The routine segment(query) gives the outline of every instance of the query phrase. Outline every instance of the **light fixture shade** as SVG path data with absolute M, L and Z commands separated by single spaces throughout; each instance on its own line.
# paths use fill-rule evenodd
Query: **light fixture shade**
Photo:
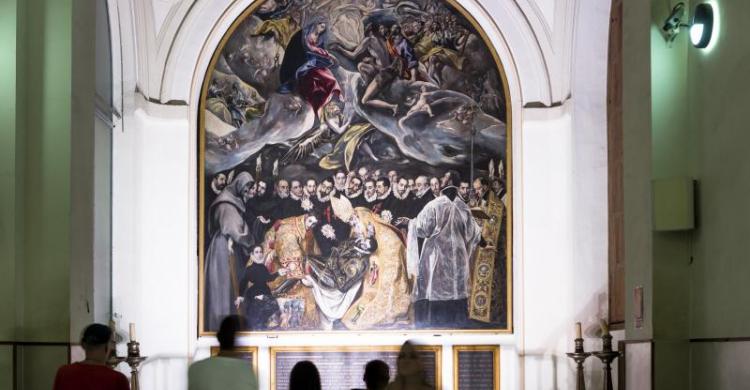
M 698 5 L 697 4 L 691 25 L 690 34 L 692 44 L 697 48 L 706 48 L 709 44 L 712 37 L 714 20 L 713 9 L 711 5 L 707 3 L 703 3 Z

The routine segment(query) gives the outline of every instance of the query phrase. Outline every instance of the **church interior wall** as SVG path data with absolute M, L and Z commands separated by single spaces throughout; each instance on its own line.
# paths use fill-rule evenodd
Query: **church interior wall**
M 750 343 L 741 340 L 750 336 L 750 313 L 745 309 L 750 303 L 750 287 L 743 276 L 750 272 L 747 260 L 748 246 L 744 233 L 748 231 L 748 204 L 744 197 L 750 185 L 750 171 L 743 145 L 747 145 L 750 139 L 746 131 L 746 109 L 748 82 L 743 76 L 750 69 L 747 60 L 750 51 L 742 25 L 742 16 L 750 13 L 750 3 L 723 0 L 713 2 L 717 10 L 718 22 L 716 45 L 708 50 L 690 50 L 688 61 L 688 120 L 695 135 L 690 163 L 698 182 L 698 228 L 695 232 L 692 253 L 694 259 L 690 271 L 690 293 L 689 330 L 691 339 L 711 339 L 734 338 L 727 342 L 716 340 L 708 343 L 694 342 L 690 344 L 693 389 L 724 389 L 748 387 L 750 383 L 746 368 L 735 363 L 750 359 Z
M 635 328 L 633 299 L 626 299 L 626 332 L 628 339 L 654 339 L 657 388 L 711 388 L 734 388 L 749 381 L 740 362 L 750 356 L 749 342 L 722 340 L 747 336 L 749 286 L 741 278 L 745 275 L 746 185 L 742 99 L 748 86 L 742 77 L 747 55 L 741 19 L 750 6 L 741 2 L 715 1 L 719 6 L 719 44 L 709 51 L 694 50 L 684 34 L 669 48 L 657 30 L 666 8 L 664 0 L 625 1 L 624 98 L 626 297 L 638 286 L 644 287 L 644 325 Z M 501 346 L 502 388 L 572 388 L 575 371 L 563 353 L 572 349 L 572 323 L 584 321 L 587 349 L 597 349 L 596 323 L 607 311 L 605 86 L 607 5 L 597 1 L 522 0 L 503 2 L 461 1 L 487 31 L 506 66 L 513 104 L 514 206 L 514 334 L 495 335 L 442 334 L 378 334 L 378 344 L 397 344 L 410 337 L 449 348 L 456 343 L 494 343 Z M 188 363 L 206 356 L 215 339 L 197 336 L 196 187 L 196 96 L 208 58 L 222 32 L 248 2 L 109 0 L 113 42 L 113 108 L 123 114 L 112 122 L 112 310 L 121 330 L 135 321 L 144 354 L 153 358 L 143 368 L 144 388 L 184 387 Z M 76 342 L 78 322 L 87 317 L 70 275 L 78 264 L 70 259 L 79 244 L 71 237 L 76 182 L 73 178 L 75 133 L 71 130 L 73 2 L 56 0 L 3 0 L 0 27 L 11 39 L 2 41 L 0 66 L 2 138 L 0 248 L 0 340 L 43 342 Z M 698 227 L 693 233 L 654 233 L 651 228 L 651 179 L 688 175 L 698 180 Z M 63 348 L 29 349 L 22 357 L 26 388 L 50 388 L 45 375 L 67 358 Z M 282 337 L 246 336 L 241 343 L 260 345 L 261 386 L 268 386 L 268 345 L 332 344 L 330 336 L 287 335 Z M 106 285 L 88 291 L 100 316 L 106 316 Z M 0 381 L 12 368 L 12 349 L 0 346 Z M 105 258 L 106 235 L 94 235 L 92 257 Z M 372 343 L 368 335 L 349 334 L 335 340 L 345 344 Z M 586 370 L 593 386 L 601 384 L 591 360 Z M 96 176 L 84 184 L 103 189 L 107 176 Z M 111 125 L 96 122 L 93 134 L 107 134 Z M 86 146 L 97 150 L 106 146 L 106 136 Z M 442 378 L 448 389 L 452 373 L 445 370 Z M 92 264 L 92 276 L 109 272 Z M 101 165 L 107 155 L 88 156 Z M 451 365 L 451 354 L 444 353 L 445 366 Z M 107 203 L 98 192 L 94 201 Z
M 92 322 L 108 323 L 111 316 L 111 155 L 113 126 L 112 91 L 111 74 L 111 54 L 106 3 L 93 0 L 82 0 L 74 3 L 73 38 L 73 73 L 71 83 L 75 86 L 72 92 L 71 173 L 71 218 L 70 309 L 70 340 L 77 341 L 81 328 Z
M 637 287 L 643 287 L 643 318 L 641 326 L 636 327 L 634 319 L 635 310 L 634 299 L 625 299 L 625 310 L 626 316 L 625 331 L 627 339 L 648 340 L 653 337 L 653 285 L 652 280 L 651 183 L 651 66 L 650 61 L 645 61 L 644 56 L 650 59 L 651 19 L 651 0 L 623 1 L 623 70 L 623 121 L 623 177 L 624 199 L 625 287 L 626 297 Z
M 689 120 L 697 134 L 697 149 L 691 159 L 699 184 L 699 205 L 700 225 L 695 238 L 695 259 L 690 277 L 692 282 L 690 328 L 692 338 L 746 337 L 750 332 L 750 312 L 739 309 L 750 305 L 750 288 L 742 277 L 750 269 L 745 258 L 749 247 L 741 234 L 748 228 L 748 206 L 741 194 L 747 192 L 750 175 L 743 145 L 747 143 L 748 135 L 743 130 L 746 126 L 744 111 L 748 82 L 740 76 L 749 67 L 746 60 L 750 51 L 738 23 L 740 16 L 750 11 L 750 5 L 742 2 L 718 1 L 720 29 L 716 46 L 710 51 L 691 51 L 689 59 Z
M 23 208 L 15 210 L 23 213 L 23 227 L 17 230 L 24 253 L 23 262 L 17 262 L 16 327 L 23 333 L 15 336 L 31 341 L 59 341 L 68 339 L 68 293 L 70 188 L 70 148 L 62 145 L 70 145 L 71 41 L 71 2 L 40 1 L 26 4 L 24 47 L 24 77 L 18 88 L 24 88 L 24 100 L 17 106 L 17 115 L 24 115 L 23 128 L 16 128 L 17 134 L 23 133 L 23 144 L 17 144 L 16 161 L 23 160 L 18 184 L 22 186 Z M 35 6 L 45 10 L 37 14 L 30 13 Z
M 664 3 L 656 1 L 651 4 L 652 25 L 651 30 L 651 127 L 652 179 L 656 180 L 677 177 L 691 177 L 690 158 L 692 154 L 692 129 L 688 122 L 687 88 L 688 84 L 687 58 L 690 47 L 688 34 L 681 34 L 671 45 L 666 42 L 658 28 L 664 17 Z M 662 232 L 654 231 L 652 239 L 653 273 L 653 333 L 655 356 L 654 364 L 659 368 L 654 377 L 656 388 L 685 388 L 689 386 L 689 377 L 678 373 L 689 371 L 688 321 L 689 303 L 684 297 L 689 296 L 689 264 L 690 232 Z
M 2 156 L 0 198 L 2 205 L 0 226 L 0 297 L 0 342 L 59 343 L 63 345 L 44 347 L 29 345 L 18 348 L 4 345 L 0 352 L 0 386 L 5 386 L 15 365 L 13 352 L 17 352 L 15 361 L 26 370 L 18 382 L 30 389 L 50 388 L 56 367 L 67 361 L 69 333 L 70 196 L 71 80 L 72 2 L 37 0 L 24 1 L 6 0 L 1 3 L 2 45 L 1 112 Z
M 399 344 L 407 339 L 443 345 L 444 367 L 451 367 L 449 348 L 457 343 L 488 343 L 501 345 L 502 388 L 524 388 L 570 387 L 574 382 L 574 371 L 564 353 L 572 349 L 573 322 L 584 321 L 590 350 L 597 347 L 598 318 L 606 318 L 606 189 L 602 182 L 606 169 L 605 108 L 606 58 L 590 49 L 590 43 L 605 51 L 609 8 L 592 2 L 519 1 L 517 7 L 510 2 L 461 2 L 486 30 L 506 67 L 513 105 L 514 204 L 514 333 L 505 335 L 445 334 L 378 334 L 376 344 Z M 130 36 L 121 31 L 123 95 L 123 129 L 113 134 L 113 310 L 122 330 L 130 322 L 136 322 L 143 353 L 153 358 L 143 369 L 142 383 L 145 388 L 160 388 L 165 383 L 182 388 L 188 362 L 208 356 L 210 345 L 217 345 L 214 337 L 197 337 L 196 187 L 196 141 L 197 95 L 207 62 L 222 33 L 249 1 L 220 5 L 198 1 L 187 14 L 166 60 L 141 46 L 154 38 L 142 37 L 126 43 Z M 268 386 L 268 345 L 372 344 L 374 339 L 366 334 L 339 334 L 334 337 L 323 335 L 244 336 L 240 343 L 259 345 L 260 388 Z M 116 2 L 120 21 L 129 20 L 128 7 L 142 7 L 150 2 Z M 179 13 L 152 10 L 163 27 L 171 25 Z M 443 371 L 444 388 L 450 388 L 452 371 Z M 163 39 L 158 22 L 149 29 Z M 164 80 L 143 75 L 162 72 Z M 592 385 L 600 384 L 598 375 L 592 374 Z M 586 370 L 591 373 L 600 371 L 591 364 Z M 154 1 L 154 7 L 164 7 L 166 3 Z M 143 35 L 137 16 L 135 27 Z M 583 24 L 574 20 L 598 20 Z M 131 10 L 142 15 L 147 9 Z M 598 71 L 601 77 L 588 77 Z
M 632 301 L 626 299 L 627 335 L 629 339 L 654 339 L 655 388 L 729 389 L 748 386 L 747 374 L 734 362 L 748 359 L 747 311 L 739 308 L 747 306 L 748 288 L 741 276 L 747 268 L 743 255 L 747 249 L 739 235 L 747 229 L 745 202 L 740 199 L 748 180 L 742 148 L 744 138 L 741 102 L 747 85 L 736 75 L 746 67 L 747 46 L 738 19 L 747 9 L 747 4 L 724 1 L 712 1 L 718 21 L 714 34 L 715 43 L 706 50 L 693 49 L 684 33 L 671 45 L 666 44 L 659 27 L 675 2 L 643 1 L 625 3 L 625 79 L 626 243 L 627 271 L 626 294 L 630 294 L 636 286 L 644 286 L 645 308 L 644 327 L 634 328 Z M 650 200 L 651 184 L 643 178 L 660 179 L 686 176 L 696 180 L 696 229 L 686 232 L 653 232 L 650 223 L 651 207 Z M 688 8 L 692 9 L 698 2 L 692 1 Z M 649 55 L 649 62 L 640 60 Z
M 626 337 L 632 340 L 653 340 L 654 388 L 689 388 L 689 377 L 683 374 L 689 371 L 688 318 L 689 309 L 685 298 L 688 294 L 689 232 L 655 232 L 652 227 L 651 180 L 689 176 L 691 171 L 687 163 L 690 157 L 691 137 L 687 120 L 687 67 L 688 44 L 686 34 L 679 36 L 672 45 L 667 45 L 659 29 L 664 17 L 665 1 L 643 1 L 639 2 L 624 2 L 623 83 L 625 191 L 626 317 Z M 633 291 L 640 286 L 643 290 L 643 320 L 640 326 L 636 325 Z
M 2 244 L 0 248 L 2 252 L 2 266 L 0 290 L 0 335 L 5 339 L 15 338 L 16 300 L 16 285 L 15 281 L 16 265 L 15 259 L 22 249 L 19 244 L 20 212 L 16 209 L 23 204 L 17 196 L 16 183 L 22 183 L 21 175 L 16 172 L 21 166 L 22 158 L 23 133 L 16 130 L 23 123 L 24 115 L 18 115 L 19 108 L 17 102 L 17 77 L 24 71 L 17 64 L 22 60 L 9 54 L 19 53 L 18 46 L 23 46 L 18 33 L 17 15 L 21 11 L 15 1 L 5 1 L 0 4 L 2 10 L 3 22 L 0 26 L 3 36 L 8 37 L 0 42 L 2 53 L 0 79 L 0 97 L 3 101 L 0 105 L 0 118 L 2 125 L 0 148 L 0 168 L 2 183 L 0 188 L 2 199 L 2 215 L 5 217 L 0 220 Z
M 457 343 L 493 343 L 501 346 L 502 388 L 533 388 L 572 385 L 573 369 L 563 352 L 572 349 L 572 323 L 583 320 L 593 350 L 597 319 L 606 312 L 605 207 L 606 196 L 601 181 L 606 169 L 602 98 L 598 104 L 594 94 L 603 93 L 604 59 L 586 47 L 585 35 L 601 47 L 607 43 L 594 33 L 606 29 L 608 10 L 592 2 L 520 0 L 516 2 L 462 1 L 490 36 L 506 67 L 513 105 L 514 195 L 514 333 L 501 335 L 378 334 L 378 344 L 397 344 L 408 338 L 444 346 L 445 367 L 451 364 L 448 348 Z M 121 331 L 130 322 L 136 323 L 143 353 L 152 358 L 143 368 L 143 388 L 185 387 L 185 372 L 190 361 L 207 356 L 213 337 L 197 338 L 196 188 L 195 115 L 196 83 L 200 83 L 206 54 L 212 51 L 218 37 L 246 3 L 188 2 L 134 2 L 113 0 L 108 2 L 117 27 L 113 29 L 113 107 L 123 114 L 114 118 L 112 135 L 112 311 Z M 23 100 L 22 113 L 30 131 L 3 135 L 15 138 L 13 159 L 21 164 L 2 180 L 21 185 L 20 194 L 12 203 L 24 223 L 3 231 L 3 239 L 22 243 L 13 250 L 25 251 L 24 262 L 7 264 L 15 278 L 13 291 L 24 299 L 15 301 L 12 323 L 2 322 L 4 329 L 20 327 L 26 336 L 37 340 L 75 341 L 69 311 L 72 307 L 69 255 L 71 162 L 70 139 L 70 75 L 71 32 L 70 19 L 59 16 L 72 13 L 71 2 L 35 0 L 48 11 L 34 14 L 33 31 L 45 31 L 44 35 L 31 34 L 25 42 L 30 67 L 25 89 L 14 92 L 44 97 L 32 105 Z M 334 340 L 326 336 L 289 335 L 279 339 L 262 336 L 243 337 L 242 342 L 260 345 L 260 369 L 267 371 L 268 345 L 329 344 Z M 335 338 L 337 343 L 371 343 L 371 336 L 353 334 Z M 54 367 L 60 362 L 36 358 L 33 351 L 27 358 Z M 36 245 L 29 232 L 39 233 L 47 246 Z M 449 389 L 452 372 L 443 370 L 443 381 Z M 602 21 L 599 25 L 579 27 L 588 19 Z M 603 78 L 583 77 L 599 68 Z M 43 330 L 27 326 L 26 321 L 45 325 Z M 268 376 L 261 373 L 261 386 L 268 386 Z M 579 92 L 592 98 L 577 98 Z
M 16 256 L 21 253 L 18 233 L 20 217 L 17 208 L 21 205 L 17 195 L 16 184 L 22 180 L 16 172 L 20 166 L 17 156 L 21 153 L 19 145 L 23 145 L 23 132 L 16 131 L 22 122 L 23 115 L 17 115 L 17 76 L 23 72 L 18 66 L 19 58 L 9 54 L 19 53 L 18 46 L 23 44 L 19 39 L 17 19 L 18 13 L 22 12 L 15 1 L 2 1 L 0 5 L 0 35 L 7 37 L 0 42 L 0 125 L 0 216 L 0 255 L 0 338 L 7 340 L 15 339 L 16 321 L 16 299 L 17 287 L 15 281 L 16 267 Z M 12 387 L 13 367 L 13 345 L 1 345 L 0 350 L 0 386 L 7 388 Z

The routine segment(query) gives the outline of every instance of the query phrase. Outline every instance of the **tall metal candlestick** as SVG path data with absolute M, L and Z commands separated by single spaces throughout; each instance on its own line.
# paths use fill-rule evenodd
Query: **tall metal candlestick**
M 611 371 L 611 362 L 615 359 L 620 356 L 620 353 L 612 350 L 612 336 L 608 333 L 602 334 L 603 346 L 602 351 L 592 353 L 604 363 L 603 371 L 604 369 L 604 375 L 603 390 L 613 390 L 613 385 Z
M 585 390 L 585 380 L 584 375 L 583 364 L 587 358 L 592 354 L 584 351 L 583 343 L 583 339 L 579 337 L 575 339 L 575 351 L 572 353 L 567 353 L 567 355 L 575 361 L 577 365 L 577 379 L 576 390 Z M 578 329 L 581 328 L 577 325 Z
M 113 368 L 125 361 L 131 368 L 131 390 L 139 390 L 139 372 L 140 364 L 148 358 L 140 355 L 139 344 L 135 339 L 127 343 L 128 349 L 128 353 L 127 357 L 121 357 L 115 356 L 111 357 L 108 363 Z

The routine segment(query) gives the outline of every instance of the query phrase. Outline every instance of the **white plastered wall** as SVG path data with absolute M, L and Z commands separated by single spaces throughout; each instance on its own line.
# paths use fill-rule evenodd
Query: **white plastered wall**
M 564 353 L 572 348 L 572 324 L 577 320 L 592 326 L 606 313 L 607 276 L 606 165 L 606 52 L 609 6 L 598 0 L 486 0 L 460 2 L 487 32 L 505 67 L 512 101 L 513 195 L 514 335 L 440 334 L 335 335 L 296 335 L 244 337 L 240 343 L 260 346 L 259 365 L 261 390 L 269 387 L 268 345 L 303 345 L 400 344 L 409 337 L 425 343 L 443 345 L 443 389 L 452 389 L 452 344 L 500 344 L 502 389 L 553 389 L 574 387 L 574 370 Z M 113 310 L 121 330 L 134 321 L 143 353 L 151 358 L 143 365 L 142 389 L 185 389 L 188 363 L 207 356 L 214 338 L 197 338 L 197 111 L 200 85 L 211 56 L 223 33 L 251 0 L 145 1 L 110 0 L 110 11 L 120 27 L 113 30 L 115 52 L 115 91 L 123 91 L 116 101 L 123 115 L 113 139 Z M 593 385 L 599 384 L 599 370 L 589 365 Z M 587 340 L 587 346 L 598 347 L 594 340 Z

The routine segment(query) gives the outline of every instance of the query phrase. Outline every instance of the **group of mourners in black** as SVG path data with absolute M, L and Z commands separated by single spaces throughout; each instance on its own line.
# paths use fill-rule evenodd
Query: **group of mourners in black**
M 398 227 L 408 224 L 408 220 L 415 217 L 427 203 L 439 196 L 442 189 L 449 185 L 457 186 L 459 196 L 472 207 L 480 207 L 485 204 L 490 190 L 501 198 L 504 192 L 504 184 L 501 179 L 493 177 L 478 177 L 472 182 L 461 180 L 457 171 L 449 170 L 441 177 L 422 175 L 411 177 L 402 176 L 394 169 L 383 175 L 379 169 L 372 171 L 365 166 L 347 173 L 341 170 L 320 180 L 312 177 L 304 180 L 290 180 L 282 178 L 275 181 L 258 179 L 250 190 L 244 217 L 254 236 L 256 242 L 262 242 L 266 231 L 278 220 L 301 215 L 314 215 L 321 222 L 326 213 L 331 213 L 330 198 L 344 196 L 349 200 L 353 208 L 362 207 L 368 208 L 386 222 Z M 218 173 L 213 179 L 206 204 L 211 204 L 213 198 L 228 184 L 225 173 Z
M 346 199 L 353 209 L 360 207 L 367 208 L 381 220 L 397 228 L 406 236 L 410 220 L 416 217 L 427 204 L 440 196 L 444 188 L 453 187 L 457 189 L 457 195 L 471 207 L 481 207 L 486 204 L 491 191 L 500 198 L 504 187 L 498 178 L 478 177 L 471 182 L 462 180 L 458 171 L 450 170 L 440 177 L 421 175 L 408 179 L 392 169 L 385 175 L 378 169 L 372 171 L 365 166 L 347 173 L 340 171 L 319 180 L 312 178 L 305 180 L 279 178 L 273 181 L 260 178 L 252 179 L 248 173 L 242 172 L 239 176 L 249 180 L 242 195 L 244 199 L 244 223 L 247 227 L 247 236 L 243 245 L 249 253 L 240 253 L 239 259 L 249 259 L 246 264 L 241 260 L 235 263 L 238 286 L 253 286 L 247 289 L 240 288 L 239 294 L 232 298 L 238 311 L 246 314 L 250 321 L 247 325 L 249 329 L 265 329 L 271 323 L 295 322 L 295 314 L 301 311 L 291 307 L 295 302 L 288 302 L 289 308 L 281 307 L 274 297 L 281 296 L 299 282 L 301 278 L 288 278 L 272 291 L 267 284 L 290 271 L 282 268 L 273 273 L 269 271 L 261 244 L 265 241 L 267 232 L 284 219 L 304 215 L 320 252 L 320 256 L 309 256 L 308 263 L 317 282 L 326 287 L 344 292 L 362 278 L 367 268 L 367 257 L 377 249 L 377 242 L 371 226 L 358 226 L 350 220 L 343 220 L 336 216 L 331 198 Z M 219 196 L 224 188 L 232 186 L 232 174 L 219 173 L 212 178 L 208 195 Z M 360 270 L 352 275 L 339 275 L 335 272 L 345 268 Z M 214 198 L 208 198 L 206 204 L 220 203 Z M 236 242 L 233 250 L 242 250 Z M 216 315 L 228 312 L 214 310 Z M 225 284 L 226 277 L 216 282 Z M 208 220 L 218 220 L 210 215 Z M 274 321 L 273 315 L 281 317 Z

